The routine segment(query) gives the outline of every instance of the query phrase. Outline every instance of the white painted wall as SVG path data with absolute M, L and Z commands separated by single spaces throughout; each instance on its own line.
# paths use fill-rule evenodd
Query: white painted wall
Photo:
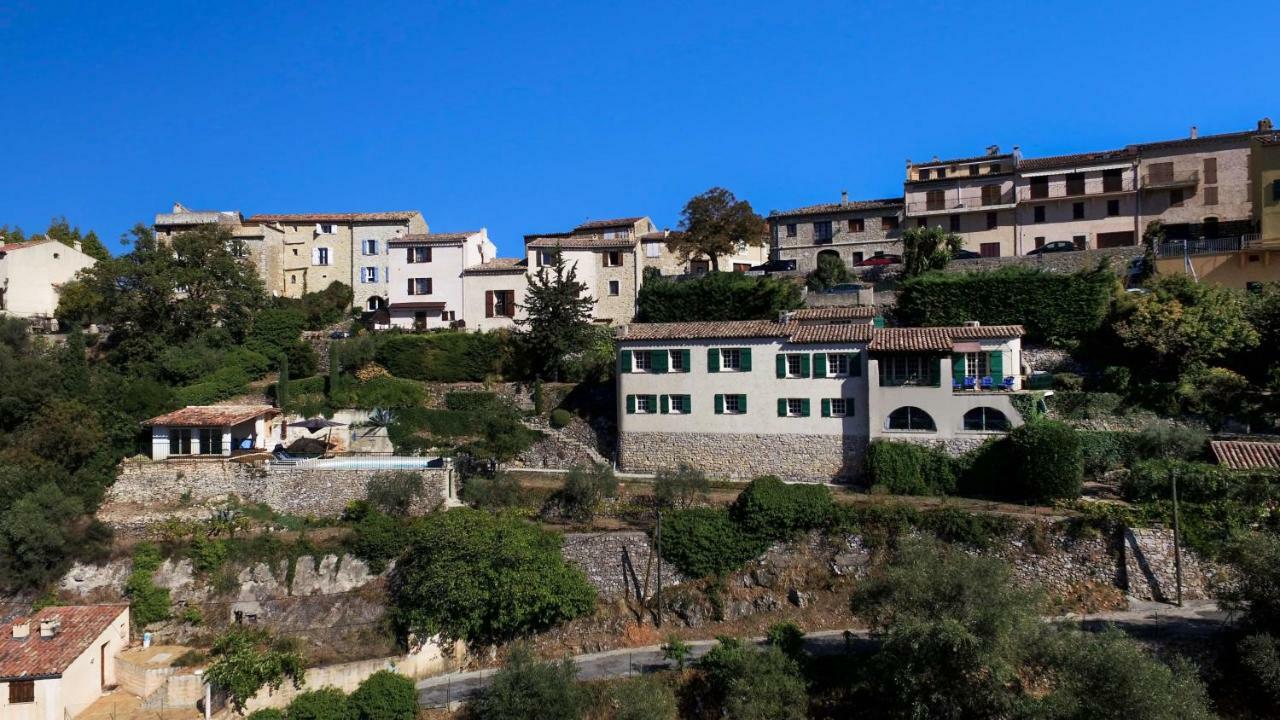
M 107 685 L 114 685 L 116 681 L 114 658 L 129 645 L 129 609 L 121 606 L 121 613 L 68 667 L 59 678 L 39 680 L 35 682 L 35 702 L 10 705 L 8 683 L 0 683 L 0 718 L 7 720 L 64 720 L 68 717 L 74 718 L 102 696 L 101 648 L 105 643 L 107 660 L 105 676 Z M 39 642 L 39 623 L 32 623 L 32 640 Z
M 74 279 L 77 272 L 93 265 L 96 261 L 86 254 L 59 242 L 51 241 L 30 245 L 0 246 L 0 287 L 3 291 L 3 304 L 0 309 L 5 314 L 19 317 L 52 316 L 56 310 L 59 298 L 58 287 Z

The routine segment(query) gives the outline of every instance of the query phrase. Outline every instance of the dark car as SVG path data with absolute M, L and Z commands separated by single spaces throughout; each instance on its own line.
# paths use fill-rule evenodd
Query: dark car
M 348 331 L 340 330 L 335 330 L 330 333 L 329 336 L 332 339 L 346 339 L 352 337 L 352 333 Z
M 900 264 L 902 260 L 901 256 L 897 255 L 878 253 L 857 263 L 855 267 L 861 267 L 880 266 L 894 264 Z
M 1027 255 L 1038 255 L 1062 252 L 1071 252 L 1077 249 L 1074 243 L 1070 241 L 1053 241 L 1045 244 L 1028 252 Z
M 952 257 L 952 259 L 962 260 L 963 259 L 977 259 L 982 257 L 980 253 L 969 250 L 958 250 Z

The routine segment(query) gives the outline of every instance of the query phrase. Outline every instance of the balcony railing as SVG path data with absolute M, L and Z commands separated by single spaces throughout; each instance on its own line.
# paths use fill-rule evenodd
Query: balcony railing
M 947 197 L 940 201 L 917 201 L 907 203 L 908 214 L 915 215 L 930 213 L 945 213 L 981 210 L 988 207 L 996 207 L 1014 204 L 1014 194 L 1011 190 L 997 194 L 989 194 L 985 196 L 975 196 Z
M 1244 251 L 1260 247 L 1259 234 L 1254 233 L 1239 236 L 1216 238 L 1205 238 L 1168 241 L 1157 246 L 1157 256 L 1164 258 L 1189 255 L 1226 254 Z
M 1142 186 L 1144 190 L 1167 189 L 1182 187 L 1191 187 L 1199 184 L 1199 170 L 1193 170 L 1185 172 L 1169 174 L 1155 174 L 1149 173 L 1144 175 L 1142 179 Z
M 1070 185 L 1064 186 L 1060 185 L 1050 188 L 1023 187 L 1018 189 L 1018 202 L 1041 201 L 1051 201 L 1060 199 L 1081 198 L 1104 195 L 1115 193 L 1133 192 L 1135 188 L 1134 179 L 1126 178 L 1118 182 L 1105 183 L 1100 186 L 1095 183 L 1087 184 L 1083 186 Z

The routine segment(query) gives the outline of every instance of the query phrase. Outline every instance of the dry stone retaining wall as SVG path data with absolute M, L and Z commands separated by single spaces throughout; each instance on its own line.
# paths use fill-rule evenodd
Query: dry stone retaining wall
M 1176 568 L 1172 529 L 1150 528 L 1144 529 L 1126 528 L 1123 535 L 1124 549 L 1124 563 L 1123 568 L 1128 592 L 1138 599 L 1171 602 L 1176 598 Z M 1181 554 L 1183 599 L 1203 599 L 1210 596 L 1208 589 L 1209 579 L 1201 561 L 1182 547 Z
M 804 434 L 693 433 L 621 433 L 619 437 L 619 467 L 627 472 L 653 472 L 685 462 L 713 476 L 737 480 L 747 480 L 769 474 L 796 481 L 821 482 L 854 476 L 861 464 L 867 443 L 867 437 Z
M 568 561 L 581 567 L 601 597 L 611 598 L 642 599 L 653 596 L 657 583 L 657 558 L 653 555 L 648 536 L 640 531 L 587 534 L 570 533 L 565 535 L 563 554 Z M 684 578 L 668 563 L 663 563 L 662 580 L 664 586 L 678 585 Z

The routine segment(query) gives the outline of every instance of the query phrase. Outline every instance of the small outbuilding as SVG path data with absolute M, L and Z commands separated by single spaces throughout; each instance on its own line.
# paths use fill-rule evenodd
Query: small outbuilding
M 16 620 L 0 628 L 0 717 L 9 720 L 66 720 L 77 716 L 102 696 L 104 690 L 117 685 L 115 658 L 129 645 L 130 635 L 128 605 L 99 605 L 48 607 L 29 617 Z
M 266 451 L 269 447 L 269 440 L 278 430 L 280 410 L 267 405 L 216 405 L 212 406 L 190 406 L 147 420 L 143 424 L 151 429 L 151 456 L 154 461 L 172 458 L 229 457 L 233 455 Z

